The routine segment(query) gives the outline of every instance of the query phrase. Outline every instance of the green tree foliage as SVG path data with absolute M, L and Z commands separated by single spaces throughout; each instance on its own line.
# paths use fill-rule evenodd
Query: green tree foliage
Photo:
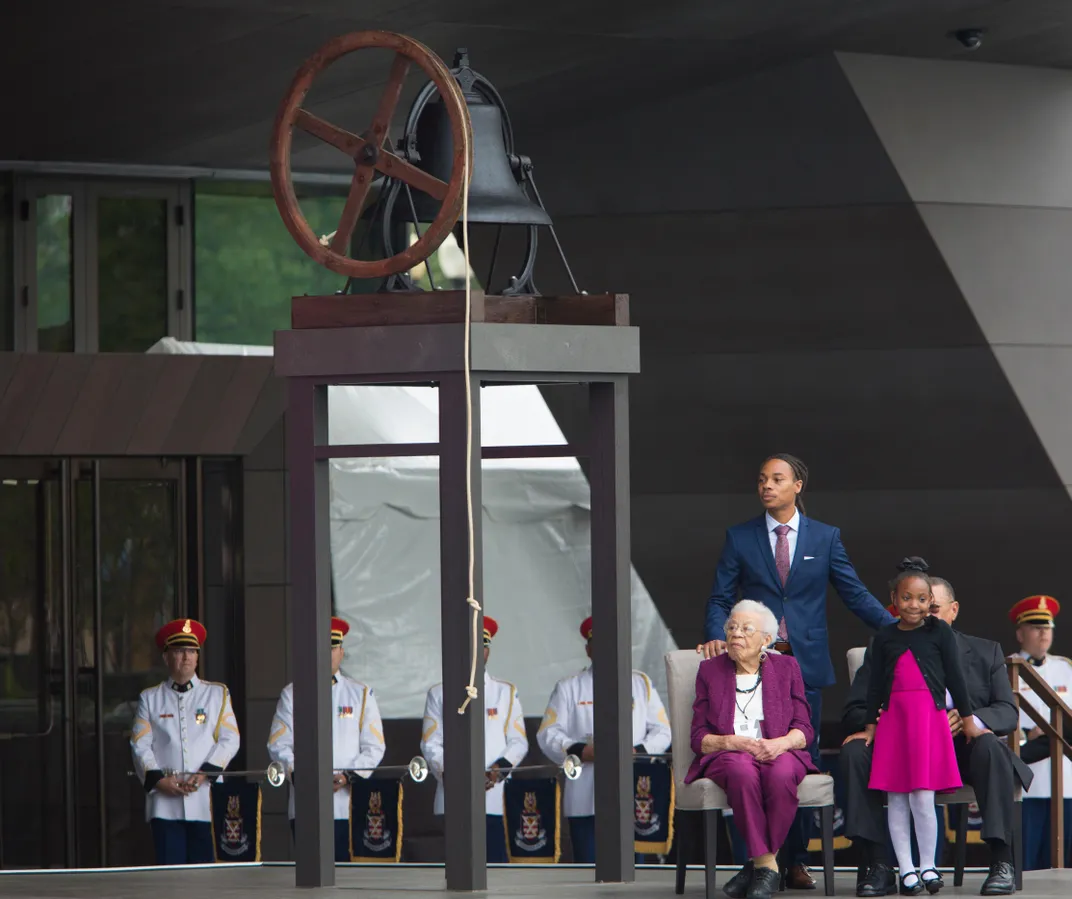
M 343 288 L 346 279 L 318 265 L 301 250 L 285 228 L 272 197 L 266 196 L 198 192 L 195 204 L 195 295 L 196 339 L 205 342 L 271 345 L 274 330 L 289 328 L 291 297 L 304 294 L 330 294 Z M 345 200 L 338 197 L 306 197 L 301 200 L 303 213 L 317 235 L 335 231 Z
M 289 328 L 291 297 L 304 294 L 323 295 L 343 289 L 347 280 L 318 265 L 300 249 L 283 224 L 273 199 L 251 187 L 240 193 L 236 184 L 225 193 L 198 190 L 195 205 L 195 300 L 196 339 L 204 342 L 271 345 L 274 330 Z M 426 265 L 422 262 L 410 272 L 419 288 L 454 289 L 464 286 L 464 262 L 454 236 L 450 235 Z M 344 206 L 344 196 L 302 196 L 300 208 L 317 236 L 335 231 Z M 355 230 L 354 243 L 362 259 L 381 258 L 382 249 L 375 225 L 367 238 L 365 234 L 375 201 L 371 201 Z M 350 293 L 377 292 L 383 281 L 354 280 Z M 416 240 L 412 224 L 404 227 L 407 241 Z M 480 284 L 469 272 L 474 288 Z

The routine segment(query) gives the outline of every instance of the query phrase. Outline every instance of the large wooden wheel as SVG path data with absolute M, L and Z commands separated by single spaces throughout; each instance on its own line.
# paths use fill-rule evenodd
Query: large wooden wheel
M 472 172 L 472 144 L 471 123 L 460 87 L 442 60 L 421 43 L 400 34 L 380 31 L 363 31 L 346 34 L 327 42 L 300 67 L 281 105 L 273 129 L 270 146 L 270 173 L 276 204 L 288 230 L 306 254 L 335 273 L 356 278 L 381 278 L 408 270 L 431 256 L 454 227 L 462 211 L 465 171 Z M 316 76 L 329 65 L 347 53 L 374 48 L 395 51 L 388 79 L 370 127 L 359 136 L 328 122 L 300 107 Z M 390 258 L 370 262 L 349 257 L 350 242 L 376 172 L 404 183 L 441 201 L 441 209 L 425 233 L 413 244 Z M 415 63 L 437 87 L 450 123 L 454 151 L 450 179 L 447 183 L 419 169 L 393 153 L 388 130 L 411 64 Z M 301 212 L 291 174 L 292 129 L 299 128 L 328 143 L 353 159 L 355 167 L 350 189 L 337 230 L 323 243 L 315 234 Z

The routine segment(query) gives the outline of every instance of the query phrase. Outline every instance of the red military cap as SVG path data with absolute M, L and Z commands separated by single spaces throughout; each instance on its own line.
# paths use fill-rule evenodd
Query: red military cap
M 580 633 L 585 640 L 590 640 L 592 636 L 592 624 L 593 620 L 591 615 L 582 622 L 580 629 Z
M 1009 612 L 1009 619 L 1018 626 L 1025 624 L 1035 625 L 1054 626 L 1054 620 L 1060 609 L 1060 605 L 1055 598 L 1045 595 L 1034 595 L 1025 598 L 1015 604 Z
M 492 638 L 497 634 L 498 626 L 496 620 L 486 615 L 483 618 L 483 644 L 485 647 L 490 646 Z
M 899 618 L 900 614 L 898 607 L 895 603 L 891 603 L 885 608 L 894 618 Z
M 161 651 L 173 647 L 191 647 L 200 649 L 205 641 L 207 634 L 205 627 L 197 621 L 189 618 L 174 620 L 160 628 L 156 635 L 156 644 Z
M 333 616 L 331 620 L 331 646 L 342 646 L 344 638 L 350 628 L 349 624 L 343 619 L 338 617 Z

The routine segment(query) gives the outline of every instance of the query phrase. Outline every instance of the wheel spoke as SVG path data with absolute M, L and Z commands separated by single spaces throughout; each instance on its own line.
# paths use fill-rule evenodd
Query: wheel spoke
M 370 166 L 360 165 L 355 171 L 351 185 L 338 228 L 330 242 L 330 249 L 342 255 L 348 255 L 349 243 L 358 219 L 361 214 L 363 205 L 372 183 L 373 170 Z
M 354 157 L 365 146 L 366 141 L 360 137 L 337 126 L 303 109 L 298 109 L 294 116 L 294 125 L 321 140 L 337 148 L 350 157 Z
M 393 60 L 387 83 L 381 96 L 379 104 L 368 133 L 369 138 L 376 144 L 377 148 L 382 147 L 388 136 L 390 124 L 400 97 L 402 86 L 409 69 L 410 61 L 404 55 L 396 54 Z
M 440 201 L 445 198 L 448 186 L 445 182 L 407 162 L 399 157 L 385 150 L 381 150 L 375 168 L 386 176 L 402 181 Z

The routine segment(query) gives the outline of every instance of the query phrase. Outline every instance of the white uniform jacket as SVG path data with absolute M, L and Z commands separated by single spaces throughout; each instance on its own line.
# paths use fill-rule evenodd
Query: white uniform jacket
M 543 753 L 555 763 L 561 764 L 573 744 L 591 742 L 594 729 L 593 706 L 593 676 L 590 666 L 578 674 L 559 681 L 551 697 L 538 733 L 538 743 Z M 662 701 L 647 675 L 638 671 L 632 671 L 632 746 L 643 746 L 643 751 L 653 754 L 665 753 L 671 742 L 671 731 Z M 592 764 L 584 763 L 579 779 L 565 782 L 564 809 L 566 817 L 582 817 L 594 815 L 594 773 Z
M 368 778 L 384 756 L 385 746 L 381 716 L 372 689 L 366 685 L 338 673 L 333 679 L 332 689 L 333 741 L 333 769 L 340 770 L 369 769 L 356 772 L 362 777 Z M 294 741 L 293 684 L 287 684 L 281 693 L 271 726 L 268 747 L 270 759 L 283 763 L 289 775 L 295 771 Z M 334 819 L 347 821 L 350 816 L 350 789 L 348 785 L 334 793 Z M 294 817 L 294 784 L 291 783 L 288 815 Z
M 240 737 L 228 689 L 223 684 L 200 680 L 194 675 L 187 690 L 179 692 L 171 679 L 141 692 L 133 726 L 131 742 L 135 770 L 142 783 L 152 786 L 167 772 L 197 772 L 206 764 L 225 769 L 240 748 Z M 182 797 L 167 796 L 151 788 L 147 795 L 146 809 L 147 819 L 210 821 L 210 782 L 206 780 L 197 791 Z
M 485 767 L 491 767 L 497 760 L 504 759 L 512 766 L 517 766 L 527 755 L 529 746 L 520 702 L 514 684 L 491 677 L 485 672 L 483 697 L 485 709 Z M 438 783 L 434 803 L 434 813 L 441 816 L 444 812 L 444 793 L 442 780 L 444 760 L 443 737 L 443 687 L 441 683 L 432 687 L 427 694 L 422 730 L 421 751 Z M 486 815 L 503 815 L 503 782 L 486 791 Z
M 1048 654 L 1042 665 L 1034 667 L 1034 671 L 1057 692 L 1060 698 L 1067 704 L 1072 704 L 1072 661 L 1064 657 Z M 1034 778 L 1031 787 L 1023 792 L 1023 799 L 1051 799 L 1050 759 L 1046 758 L 1030 765 Z M 1023 698 L 1040 712 L 1046 720 L 1050 721 L 1050 711 L 1039 696 L 1021 678 L 1020 688 Z M 1072 798 L 1072 762 L 1066 757 L 1063 762 L 1064 798 Z M 1037 725 L 1022 708 L 1020 714 L 1020 726 L 1025 735 Z M 1026 659 L 1028 654 L 1021 651 L 1020 656 Z

